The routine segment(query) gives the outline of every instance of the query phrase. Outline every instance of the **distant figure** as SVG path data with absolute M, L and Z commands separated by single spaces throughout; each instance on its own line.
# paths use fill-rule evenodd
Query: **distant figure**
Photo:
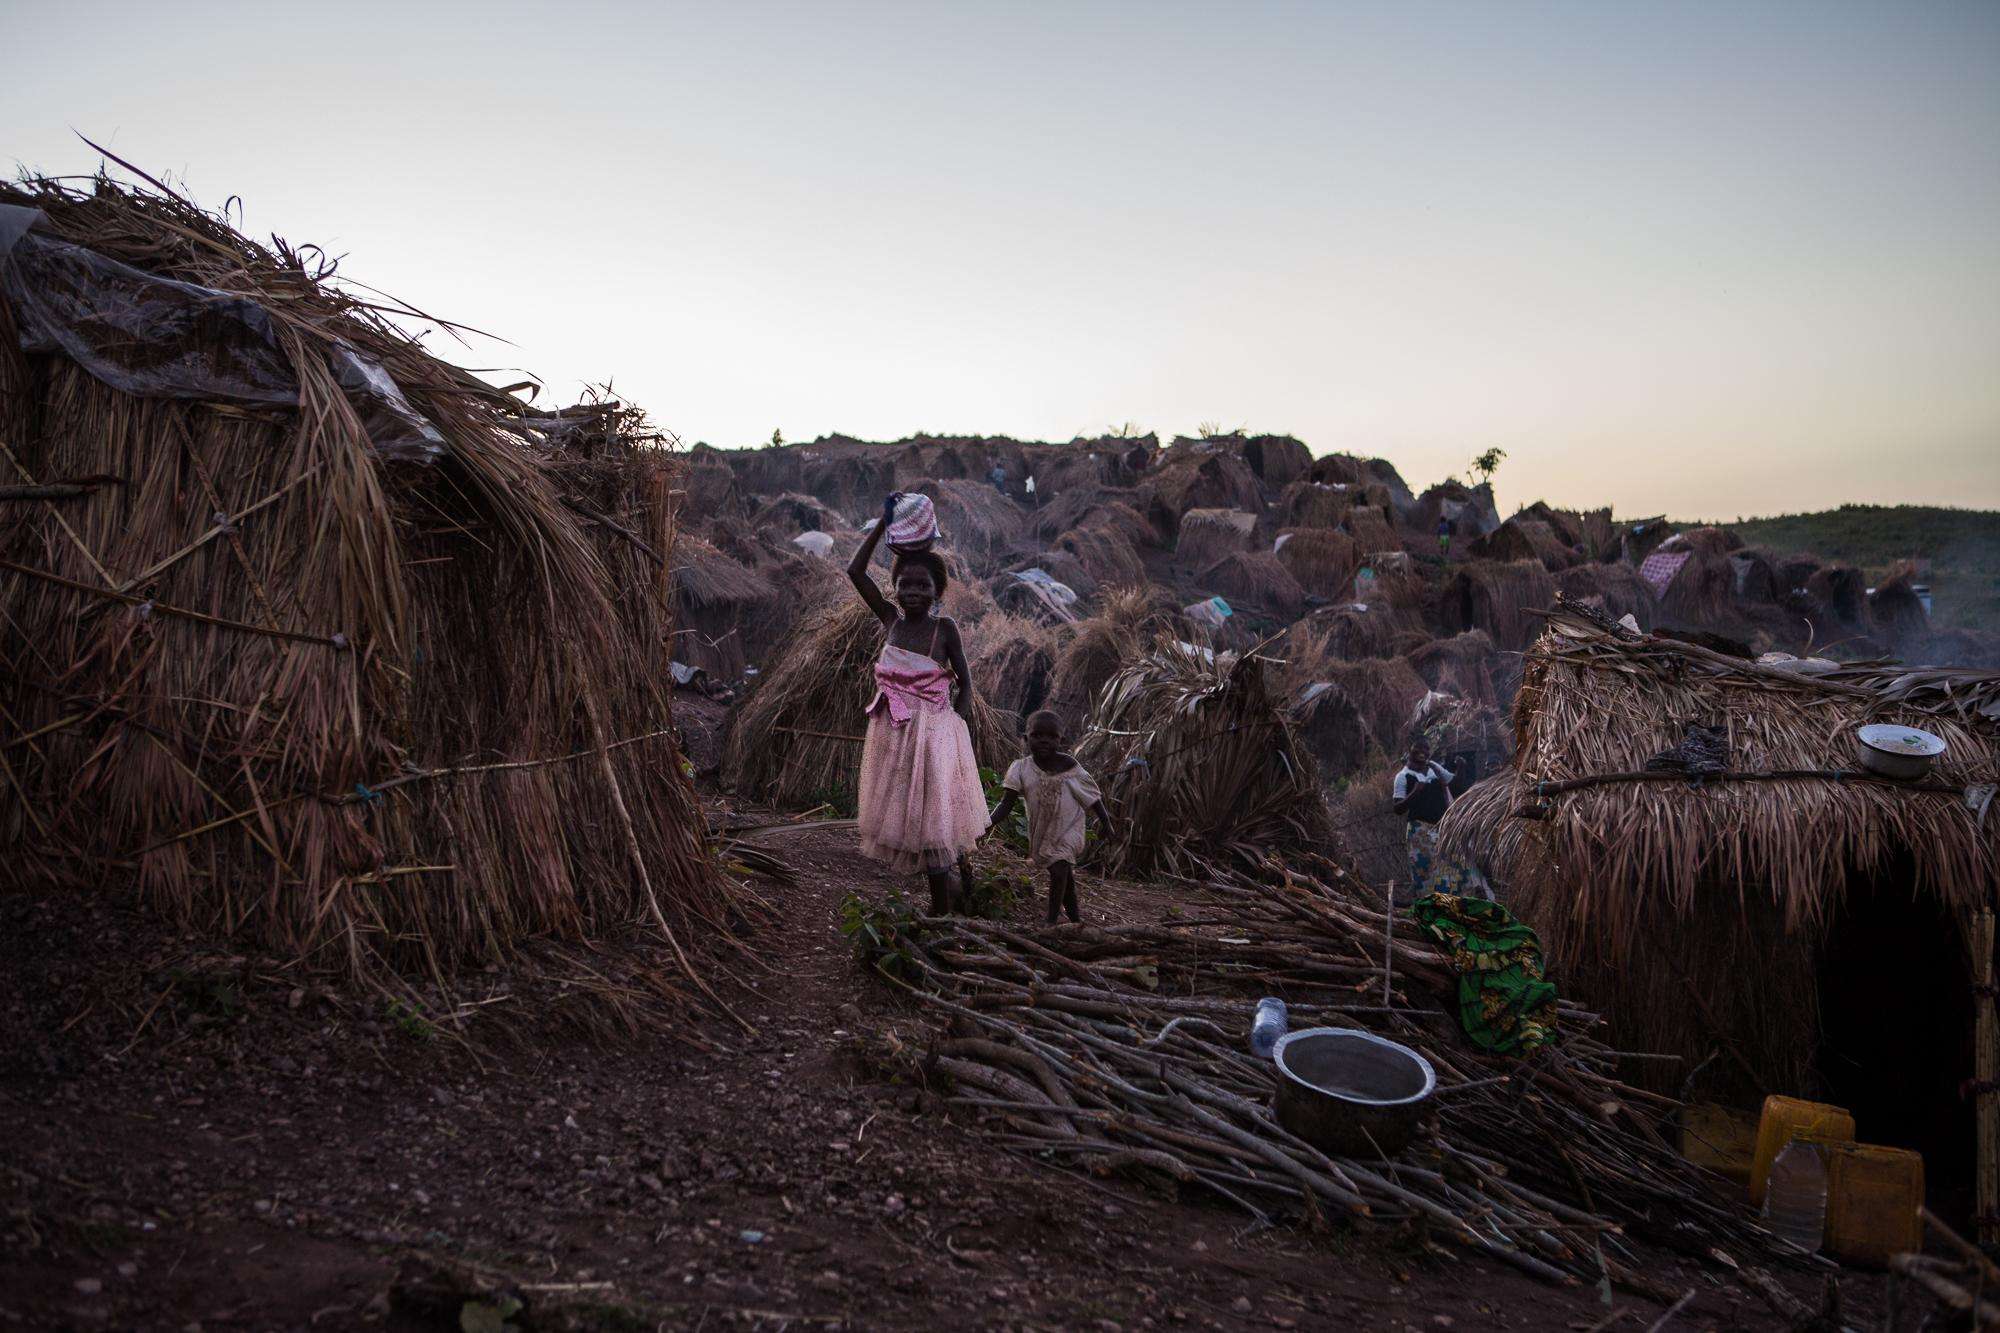
M 1453 800 L 1449 785 L 1456 775 L 1431 759 L 1429 743 L 1420 735 L 1411 741 L 1404 766 L 1395 776 L 1392 791 L 1392 809 L 1406 816 L 1406 844 L 1409 856 L 1411 893 L 1418 897 L 1438 892 L 1491 899 L 1491 889 L 1477 869 L 1444 859 L 1438 851 L 1436 827 Z
M 958 625 L 936 610 L 949 581 L 943 558 L 928 550 L 898 552 L 891 568 L 896 602 L 884 598 L 869 569 L 875 549 L 894 520 L 898 494 L 885 500 L 882 520 L 869 532 L 849 567 L 850 581 L 887 629 L 886 642 L 873 671 L 878 689 L 868 708 L 858 796 L 860 851 L 900 872 L 922 872 L 928 884 L 933 916 L 952 910 L 951 871 L 956 861 L 963 893 L 971 888 L 967 854 L 987 828 L 984 798 L 970 734 L 973 691 Z
M 1112 837 L 1112 824 L 1097 783 L 1063 747 L 1062 725 L 1055 713 L 1041 709 L 1028 718 L 1026 738 L 1030 754 L 1014 763 L 1004 777 L 1005 794 L 991 817 L 992 826 L 999 827 L 1012 815 L 1017 804 L 1025 798 L 1028 814 L 1030 858 L 1038 868 L 1047 868 L 1050 878 L 1047 923 L 1054 925 L 1064 910 L 1073 924 L 1081 922 L 1073 872 L 1086 844 L 1086 815 L 1096 815 L 1103 839 Z
M 1440 516 L 1437 528 L 1437 533 L 1441 558 L 1448 560 L 1449 556 L 1449 548 L 1452 535 L 1452 526 L 1450 518 Z
M 1007 481 L 1005 469 L 1002 465 L 996 463 L 989 472 L 989 482 L 1004 496 L 1007 492 Z

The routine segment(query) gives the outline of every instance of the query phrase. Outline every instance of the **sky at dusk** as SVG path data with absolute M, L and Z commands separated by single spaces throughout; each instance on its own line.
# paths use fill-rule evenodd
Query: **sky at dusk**
M 511 341 L 439 348 L 465 365 L 532 369 L 558 399 L 605 380 L 686 440 L 736 446 L 830 432 L 889 439 L 921 431 L 1065 439 L 1128 422 L 1172 436 L 1209 422 L 1298 435 L 1316 450 L 1386 455 L 1419 488 L 1499 445 L 1502 507 L 1532 500 L 1722 518 L 1868 501 L 2000 507 L 2000 2 L 1944 2 L 1092 4 L 37 5 L 1 0 L 0 155 L 52 175 L 97 169 L 84 134 L 215 206 L 240 196 L 245 230 L 324 245 L 355 279 Z

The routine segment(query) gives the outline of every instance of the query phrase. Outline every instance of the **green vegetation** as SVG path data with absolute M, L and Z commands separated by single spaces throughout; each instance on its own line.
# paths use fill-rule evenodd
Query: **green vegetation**
M 1930 560 L 1928 579 L 1934 595 L 1933 622 L 1941 627 L 2000 628 L 2000 512 L 1927 506 L 1882 506 L 1851 504 L 1827 511 L 1754 519 L 1721 524 L 1736 531 L 1747 544 L 1784 552 L 1809 552 L 1821 559 L 1859 566 L 1872 581 L 1884 577 L 1895 564 L 1913 558 Z

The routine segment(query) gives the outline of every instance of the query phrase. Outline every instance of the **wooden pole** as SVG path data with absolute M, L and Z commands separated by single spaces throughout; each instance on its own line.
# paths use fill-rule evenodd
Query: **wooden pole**
M 1968 934 L 1972 955 L 1972 975 L 1978 980 L 1975 995 L 1975 1038 L 1976 1208 L 1979 1221 L 1978 1232 L 1980 1243 L 1988 1248 L 2000 1243 L 2000 1087 L 2000 1016 L 1996 1016 L 1995 981 L 1995 912 L 1988 906 L 1971 915 Z

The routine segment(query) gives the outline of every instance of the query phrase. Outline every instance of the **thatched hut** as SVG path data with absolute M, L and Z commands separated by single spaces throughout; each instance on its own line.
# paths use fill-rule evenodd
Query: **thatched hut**
M 1285 528 L 1337 528 L 1360 497 L 1359 492 L 1342 484 L 1333 484 L 1301 479 L 1285 487 L 1277 502 L 1278 523 Z
M 890 450 L 880 445 L 822 449 L 806 446 L 801 449 L 801 480 L 804 491 L 828 505 L 851 523 L 863 523 L 880 512 L 883 499 L 895 489 L 895 459 Z
M 1559 542 L 1591 561 L 1614 559 L 1620 555 L 1620 544 L 1611 509 L 1607 507 L 1586 511 L 1560 509 L 1538 500 L 1519 511 L 1517 517 L 1539 521 L 1548 526 Z
M 668 544 L 676 462 L 634 412 L 610 402 L 547 415 L 443 362 L 284 246 L 267 250 L 177 195 L 133 192 L 102 178 L 86 193 L 47 180 L 0 188 L 18 229 L 0 263 L 0 437 L 16 480 L 92 479 L 77 495 L 10 503 L 0 543 L 0 698 L 11 734 L 0 885 L 40 892 L 61 883 L 128 892 L 187 928 L 233 935 L 305 960 L 447 972 L 543 935 L 581 939 L 638 919 L 680 944 L 724 930 L 731 893 L 705 856 L 701 816 L 680 770 L 670 710 Z
M 1364 505 L 1350 509 L 1342 521 L 1341 528 L 1351 536 L 1360 552 L 1371 556 L 1379 552 L 1394 552 L 1403 550 L 1402 539 L 1398 534 L 1390 514 L 1378 507 Z
M 818 498 L 796 492 L 782 492 L 756 503 L 750 512 L 750 523 L 753 528 L 789 538 L 807 532 L 825 532 L 839 539 L 853 535 L 857 529 L 847 519 Z
M 1283 562 L 1266 551 L 1234 553 L 1205 568 L 1196 581 L 1204 592 L 1221 595 L 1239 610 L 1258 613 L 1283 621 L 1295 620 L 1305 610 L 1305 593 Z
M 1471 486 L 1456 480 L 1448 480 L 1427 488 L 1417 499 L 1408 516 L 1408 523 L 1415 531 L 1425 534 L 1435 533 L 1441 520 L 1448 522 L 1454 535 L 1464 538 L 1478 538 L 1501 526 L 1490 483 Z
M 1899 654 L 1923 646 L 1930 636 L 1930 615 L 1915 590 L 1915 579 L 1909 566 L 1899 568 L 1867 595 L 1869 620 L 1873 635 Z
M 1275 540 L 1275 555 L 1298 582 L 1308 597 L 1331 601 L 1349 595 L 1361 559 L 1360 552 L 1351 537 L 1332 528 L 1285 529 Z
M 1696 1094 L 1804 1094 L 1850 1107 L 1862 1140 L 1921 1148 L 1933 1182 L 1969 1178 L 1970 1106 L 1958 1093 L 1972 1066 L 1974 983 L 1991 985 L 1993 896 L 2000 881 L 2000 825 L 1967 802 L 1968 789 L 2000 778 L 2000 674 L 1844 671 L 1818 676 L 1765 668 L 1671 640 L 1633 634 L 1575 612 L 1558 613 L 1530 652 L 1514 721 L 1519 742 L 1508 800 L 1455 809 L 1444 822 L 1447 842 L 1467 849 L 1509 833 L 1515 852 L 1504 871 L 1517 911 L 1538 928 L 1562 980 L 1608 1014 L 1620 1048 L 1681 1056 L 1632 1068 L 1629 1077 L 1673 1090 L 1700 1071 Z M 1949 746 L 1925 780 L 1895 783 L 1855 769 L 1855 730 L 1865 723 L 1907 724 L 1941 736 Z M 1654 766 L 1668 751 L 1707 757 L 1705 777 Z M 1683 747 L 1692 723 L 1711 729 L 1705 747 Z
M 1144 512 L 1164 544 L 1174 541 L 1182 518 L 1193 509 L 1235 509 L 1260 514 L 1265 506 L 1256 477 L 1238 454 L 1217 450 L 1190 453 L 1178 459 L 1169 458 L 1140 489 L 1148 499 Z
M 1138 551 L 1124 530 L 1112 519 L 1092 519 L 1083 526 L 1063 532 L 1052 544 L 1052 549 L 1069 555 L 1081 566 L 1096 591 L 1113 587 L 1136 587 L 1146 582 L 1146 569 Z
M 1235 859 L 1256 863 L 1288 848 L 1318 850 L 1334 838 L 1314 761 L 1295 731 L 1284 700 L 1267 685 L 1265 660 L 1254 654 L 1221 654 L 1165 636 L 1118 672 L 1099 695 L 1076 755 L 1096 775 L 1119 814 L 1116 839 L 1105 848 L 1109 868 L 1120 874 L 1202 874 L 1208 864 Z
M 674 622 L 673 659 L 705 671 L 720 681 L 740 680 L 749 661 L 744 628 L 766 617 L 779 596 L 777 587 L 760 572 L 716 548 L 708 542 L 683 532 L 676 535 L 671 554 Z
M 864 710 L 874 693 L 873 665 L 882 650 L 884 627 L 867 605 L 851 593 L 816 612 L 798 626 L 734 717 L 723 760 L 726 779 L 742 794 L 787 810 L 829 806 L 852 813 L 867 722 Z M 975 690 L 971 731 L 980 766 L 1004 768 L 1015 750 L 1014 729 L 991 703 Z
M 1556 586 L 1552 576 L 1539 560 L 1523 560 L 1510 563 L 1479 562 L 1461 566 L 1454 574 L 1444 603 L 1448 628 L 1455 632 L 1477 629 L 1486 632 L 1500 650 L 1520 651 L 1538 634 L 1541 622 L 1530 613 L 1548 608 L 1555 602 Z
M 1045 705 L 1060 715 L 1072 735 L 1080 735 L 1094 699 L 1124 662 L 1136 656 L 1144 639 L 1166 626 L 1174 612 L 1173 599 L 1158 588 L 1134 586 L 1110 591 L 1103 597 L 1095 614 L 1072 627 L 1057 656 Z
M 967 636 L 968 665 L 979 690 L 996 708 L 1022 722 L 1047 701 L 1052 685 L 1056 657 L 1067 637 L 1068 627 L 1052 628 L 1035 620 L 999 611 L 983 619 Z
M 1025 514 L 1021 507 L 984 482 L 947 480 L 924 482 L 915 488 L 918 493 L 929 495 L 934 503 L 941 537 L 979 572 L 991 572 L 1025 532 Z
M 1219 509 L 1193 509 L 1182 516 L 1176 536 L 1174 551 L 1174 562 L 1188 569 L 1205 569 L 1230 555 L 1250 551 L 1255 545 L 1256 516 L 1239 510 Z
M 1829 565 L 1816 570 L 1807 581 L 1806 590 L 1809 597 L 1823 613 L 1850 627 L 1863 627 L 1867 619 L 1867 583 L 1861 571 L 1851 566 Z
M 1652 629 L 1658 603 L 1652 588 L 1631 566 L 1621 563 L 1583 563 L 1556 574 L 1557 591 L 1568 600 L 1592 605 L 1614 620 L 1630 614 L 1642 630 Z
M 1291 436 L 1257 435 L 1244 440 L 1241 445 L 1241 455 L 1252 472 L 1268 489 L 1279 490 L 1308 474 L 1313 461 L 1310 451 L 1304 443 Z
M 1407 660 L 1429 689 L 1485 705 L 1498 705 L 1500 697 L 1496 676 L 1498 654 L 1490 636 L 1475 628 L 1449 637 L 1430 640 L 1407 655 Z
M 1472 542 L 1467 552 L 1476 559 L 1506 562 L 1531 559 L 1539 561 L 1552 572 L 1564 570 L 1578 563 L 1580 558 L 1576 550 L 1555 533 L 1549 524 L 1538 519 L 1515 514 L 1492 532 Z
M 685 494 L 677 509 L 677 521 L 682 522 L 706 523 L 718 518 L 738 516 L 745 511 L 745 501 L 735 472 L 726 464 L 709 457 L 689 461 L 682 472 L 679 484 Z M 703 451 L 712 454 L 717 451 Z
M 1092 486 L 1071 489 L 1048 498 L 1029 516 L 1029 530 L 1040 540 L 1053 543 L 1064 534 L 1090 526 L 1106 527 L 1120 534 L 1134 547 L 1163 545 L 1160 534 L 1142 512 L 1147 497 L 1135 490 L 1106 486 Z

